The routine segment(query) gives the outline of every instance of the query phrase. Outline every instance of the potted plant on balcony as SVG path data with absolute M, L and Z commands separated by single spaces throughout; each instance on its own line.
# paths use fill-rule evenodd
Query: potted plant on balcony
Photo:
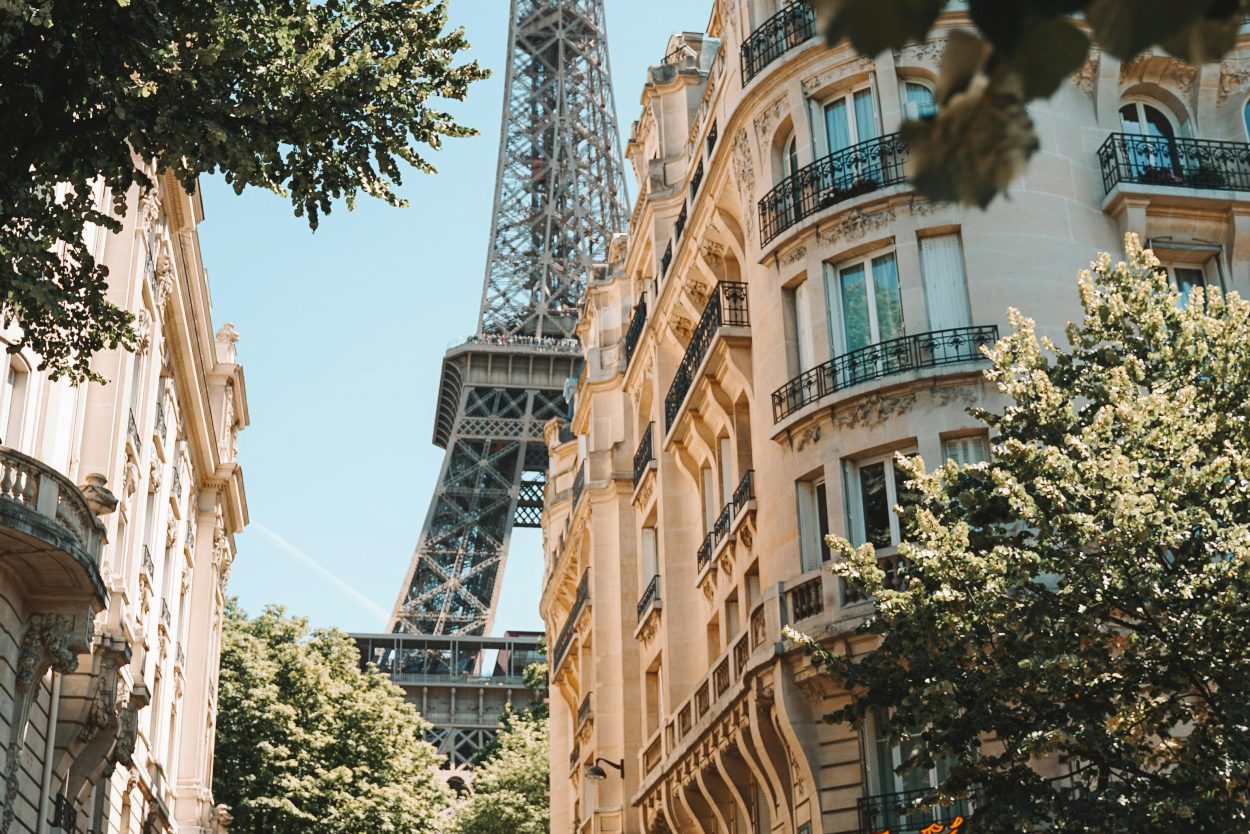
M 1163 165 L 1146 165 L 1141 170 L 1139 177 L 1140 182 L 1152 184 L 1171 185 L 1183 184 L 1185 180 L 1170 167 Z
M 1196 188 L 1214 189 L 1224 187 L 1225 179 L 1223 171 L 1206 160 L 1202 160 L 1196 169 L 1189 173 L 1186 179 L 1187 184 Z

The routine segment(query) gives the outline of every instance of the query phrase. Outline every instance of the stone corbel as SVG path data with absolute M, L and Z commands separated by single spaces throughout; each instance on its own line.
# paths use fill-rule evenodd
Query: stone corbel
M 57 775 L 64 775 L 65 795 L 75 801 L 112 771 L 111 753 L 120 729 L 120 714 L 131 693 L 128 685 L 119 673 L 131 660 L 131 647 L 120 631 L 112 631 L 102 636 L 93 658 L 94 670 L 88 675 L 74 675 L 85 680 L 79 685 L 84 693 L 90 693 L 85 706 L 73 714 L 64 710 L 72 700 L 63 701 L 61 716 L 58 722 L 58 749 L 64 750 L 56 769 Z
M 78 607 L 30 615 L 19 648 L 4 771 L 5 796 L 0 811 L 0 834 L 7 834 L 16 813 L 15 804 L 19 785 L 21 757 L 24 749 L 29 710 L 40 680 L 49 669 L 61 674 L 67 674 L 77 669 L 78 655 L 87 653 L 92 637 L 95 616 L 86 603 Z

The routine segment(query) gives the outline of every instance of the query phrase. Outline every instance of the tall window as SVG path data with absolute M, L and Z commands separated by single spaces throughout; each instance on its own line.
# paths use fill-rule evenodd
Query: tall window
M 799 167 L 797 149 L 797 137 L 793 135 L 784 143 L 783 150 L 781 172 L 782 179 L 791 176 L 798 171 Z
M 941 783 L 948 776 L 952 763 L 949 758 L 936 755 L 933 767 L 910 769 L 902 773 L 896 772 L 904 763 L 925 752 L 925 742 L 919 732 L 908 735 L 897 743 L 891 740 L 888 733 L 887 713 L 882 709 L 873 713 L 875 774 L 880 793 L 887 794 L 927 790 Z M 969 817 L 971 809 L 967 800 L 962 800 L 947 808 L 937 807 L 910 809 L 906 803 L 885 803 L 881 809 L 882 817 L 878 819 L 875 828 L 909 831 L 921 831 L 936 820 L 950 820 L 957 816 Z
M 796 486 L 800 541 L 801 568 L 803 572 L 811 571 L 830 559 L 830 553 L 824 539 L 829 535 L 827 485 L 823 478 L 796 482 Z
M 24 415 L 28 375 L 25 368 L 17 357 L 9 357 L 0 382 L 0 443 L 20 449 L 22 444 L 21 435 Z
M 920 238 L 919 244 L 921 267 L 930 331 L 969 326 L 972 322 L 961 241 L 958 233 L 937 236 Z
M 641 557 L 642 577 L 644 588 L 658 573 L 658 553 L 656 529 L 652 527 L 643 527 L 641 533 Z
M 826 103 L 824 108 L 826 135 L 830 152 L 834 153 L 858 143 L 878 137 L 875 100 L 870 88 L 864 88 L 848 94 L 842 95 Z
M 795 286 L 783 290 L 783 315 L 788 344 L 787 359 L 791 367 L 787 370 L 791 376 L 801 373 L 811 367 L 812 352 L 809 329 L 806 318 L 809 293 L 807 282 L 805 281 Z
M 1181 295 L 1180 307 L 1188 307 L 1191 292 L 1196 288 L 1201 288 L 1205 291 L 1220 286 L 1219 272 L 1216 258 L 1211 258 L 1204 264 L 1171 264 L 1164 266 L 1168 276 Z
M 832 308 L 834 299 L 838 300 L 840 327 L 830 321 L 831 341 L 843 352 L 850 352 L 869 345 L 904 335 L 901 297 L 894 253 L 888 252 L 837 267 L 827 278 L 827 294 Z
M 905 114 L 908 119 L 922 119 L 935 115 L 937 111 L 936 103 L 933 91 L 929 86 L 921 83 L 908 81 L 904 83 L 904 90 Z
M 1122 105 L 1119 112 L 1122 130 L 1127 135 L 1125 149 L 1128 163 L 1134 177 L 1149 179 L 1153 177 L 1167 178 L 1170 173 L 1178 169 L 1173 141 L 1176 131 L 1171 119 L 1159 106 L 1143 101 L 1129 101 Z
M 906 508 L 914 504 L 916 499 L 915 493 L 906 487 L 907 476 L 894 459 L 892 455 L 849 463 L 846 472 L 846 481 L 851 539 L 856 546 L 871 542 L 878 550 L 896 547 L 901 540 L 903 531 L 900 517 L 892 510 L 896 505 Z
M 728 504 L 732 499 L 735 486 L 733 467 L 733 457 L 731 439 L 726 436 L 718 439 L 718 468 L 720 476 L 720 502 L 722 506 Z

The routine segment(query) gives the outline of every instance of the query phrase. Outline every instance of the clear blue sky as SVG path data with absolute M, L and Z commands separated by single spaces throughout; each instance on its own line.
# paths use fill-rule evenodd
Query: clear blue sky
M 434 175 L 409 174 L 403 189 L 411 207 L 397 210 L 363 197 L 353 213 L 340 204 L 314 234 L 284 200 L 260 190 L 237 196 L 218 179 L 203 181 L 206 218 L 201 227 L 204 258 L 210 274 L 216 324 L 231 320 L 239 328 L 252 425 L 239 438 L 251 524 L 241 536 L 229 588 L 249 612 L 276 602 L 320 625 L 367 632 L 383 629 L 418 538 L 443 457 L 430 438 L 440 360 L 448 344 L 472 332 L 476 325 L 489 229 L 502 100 L 508 0 L 451 0 L 452 25 L 465 26 L 475 59 L 495 74 L 472 88 L 467 102 L 449 106 L 461 122 L 479 129 L 478 137 L 451 141 L 430 158 L 440 171 Z M 705 28 L 711 5 L 708 0 L 606 0 L 611 62 L 622 138 L 638 113 L 645 68 L 661 59 L 670 33 Z M 539 531 L 518 531 L 513 537 L 496 628 L 541 629 L 537 609 L 543 567 Z

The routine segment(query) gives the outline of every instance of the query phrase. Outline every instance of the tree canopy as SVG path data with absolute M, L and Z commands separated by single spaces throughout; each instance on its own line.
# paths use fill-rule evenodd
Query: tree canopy
M 854 659 L 797 635 L 823 668 L 856 697 L 827 720 L 862 724 L 868 714 L 888 714 L 888 734 L 898 741 L 919 732 L 923 742 L 901 768 L 928 768 L 943 759 L 950 771 L 929 801 L 976 795 L 975 830 L 987 834 L 1039 830 L 1093 834 L 1117 832 L 1234 831 L 1250 826 L 1250 407 L 1250 304 L 1237 295 L 1197 289 L 1183 302 L 1152 256 L 1129 235 L 1124 263 L 1103 255 L 1078 281 L 1084 319 L 1069 326 L 1065 349 L 1036 335 L 1033 322 L 1012 310 L 1013 332 L 990 351 L 989 379 L 1008 401 L 1002 411 L 976 413 L 992 430 L 993 461 L 960 466 L 951 461 L 927 474 L 920 459 L 903 460 L 918 498 L 904 513 L 908 532 L 900 551 L 908 565 L 900 591 L 890 588 L 871 548 L 831 536 L 839 576 L 864 589 L 876 605 L 862 631 L 879 637 L 879 649 Z M 1035 765 L 1056 761 L 1071 785 L 1058 784 Z
M 152 170 L 171 172 L 184 189 L 193 190 L 200 174 L 221 173 L 237 192 L 254 185 L 285 196 L 313 228 L 340 198 L 350 207 L 361 192 L 401 206 L 396 190 L 406 164 L 419 171 L 433 171 L 422 146 L 437 150 L 443 138 L 472 134 L 434 102 L 463 99 L 471 83 L 487 74 L 475 62 L 455 64 L 467 44 L 462 30 L 447 30 L 446 0 L 103 0 L 87 3 L 64 0 L 9 0 L 0 3 L 0 104 L 6 116 L 0 130 L 0 315 L 21 325 L 25 344 L 38 353 L 50 372 L 77 380 L 94 377 L 88 361 L 98 349 L 133 344 L 132 316 L 107 297 L 107 268 L 95 261 L 82 233 L 91 223 L 116 232 L 131 188 L 153 189 Z M 96 191 L 101 185 L 108 200 L 102 204 Z
M 402 691 L 374 668 L 360 671 L 358 650 L 348 636 L 338 631 L 309 631 L 306 620 L 290 617 L 280 607 L 269 607 L 251 620 L 233 602 L 228 606 L 223 638 L 214 777 L 214 799 L 231 806 L 235 834 L 267 834 L 278 831 L 294 834 L 415 834 L 442 831 L 451 805 L 451 793 L 436 775 L 441 757 L 424 738 L 429 726 L 404 699 Z
M 546 709 L 536 711 L 524 711 L 506 715 L 490 754 L 476 766 L 472 794 L 458 810 L 451 828 L 457 834 L 548 834 L 550 829 L 549 756 L 549 736 Z
M 904 124 L 904 134 L 910 147 L 909 175 L 918 191 L 931 199 L 985 206 L 1020 174 L 1039 144 L 1025 105 L 1034 99 L 1050 97 L 1064 79 L 1083 65 L 1092 47 L 1125 61 L 1155 46 L 1192 65 L 1219 59 L 1234 47 L 1244 14 L 1250 12 L 1250 0 L 1015 0 L 969 0 L 967 7 L 976 31 L 957 31 L 949 39 L 935 96 L 940 109 L 933 117 Z M 948 0 L 806 0 L 816 11 L 819 29 L 831 44 L 846 38 L 861 55 L 874 57 L 884 50 L 925 39 Z

